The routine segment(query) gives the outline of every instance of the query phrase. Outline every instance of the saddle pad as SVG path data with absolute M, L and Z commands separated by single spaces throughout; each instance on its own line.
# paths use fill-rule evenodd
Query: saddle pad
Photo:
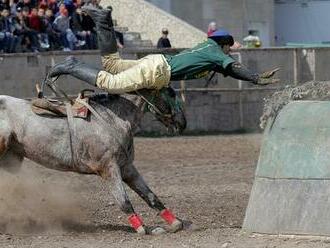
M 34 113 L 41 116 L 62 117 L 67 117 L 67 114 L 65 105 L 63 102 L 56 100 L 50 100 L 43 98 L 36 98 L 32 100 L 31 104 L 31 108 Z M 76 101 L 73 103 L 72 108 L 73 117 L 86 119 L 89 115 L 89 111 L 87 107 Z M 83 99 L 79 99 L 88 103 L 89 98 L 85 98 Z

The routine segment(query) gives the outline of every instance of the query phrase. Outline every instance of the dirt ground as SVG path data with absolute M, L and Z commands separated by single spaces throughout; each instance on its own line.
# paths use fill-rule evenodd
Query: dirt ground
M 157 236 L 140 236 L 132 232 L 124 216 L 118 208 L 108 189 L 108 184 L 96 176 L 79 175 L 72 173 L 53 171 L 42 167 L 30 161 L 25 161 L 19 173 L 15 175 L 1 169 L 0 184 L 0 247 L 68 247 L 122 247 L 221 247 L 267 248 L 284 247 L 330 247 L 330 240 L 325 238 L 311 238 L 284 236 L 257 235 L 243 232 L 241 228 L 252 184 L 262 137 L 259 133 L 247 135 L 227 135 L 167 138 L 135 138 L 136 154 L 136 165 L 150 186 L 163 202 L 181 218 L 193 223 L 190 229 L 173 234 L 165 234 Z M 141 200 L 132 192 L 128 190 L 136 211 L 141 214 L 146 224 L 152 226 L 163 224 L 159 217 Z

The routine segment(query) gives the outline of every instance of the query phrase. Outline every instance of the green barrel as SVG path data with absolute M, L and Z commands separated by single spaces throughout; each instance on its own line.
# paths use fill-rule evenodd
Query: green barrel
M 285 106 L 279 113 L 274 120 L 269 122 L 265 131 L 254 182 L 243 226 L 246 231 L 275 234 L 291 234 L 324 235 L 330 236 L 330 118 L 330 102 L 324 101 L 294 101 Z

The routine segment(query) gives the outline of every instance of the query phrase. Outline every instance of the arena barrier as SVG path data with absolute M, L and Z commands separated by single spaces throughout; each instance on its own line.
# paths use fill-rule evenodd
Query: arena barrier
M 330 202 L 330 101 L 294 101 L 284 107 L 273 121 L 269 121 L 265 130 L 254 183 L 250 197 L 243 226 L 244 230 L 251 232 L 274 234 L 330 235 L 330 214 L 329 210 Z

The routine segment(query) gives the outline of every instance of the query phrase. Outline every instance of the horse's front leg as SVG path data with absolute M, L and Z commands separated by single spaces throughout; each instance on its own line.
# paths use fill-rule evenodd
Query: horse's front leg
M 112 165 L 110 175 L 111 173 L 111 179 L 112 193 L 119 205 L 121 210 L 126 214 L 128 215 L 128 219 L 131 225 L 137 233 L 142 234 L 147 234 L 146 230 L 145 225 L 144 227 L 141 217 L 136 214 L 132 205 L 129 199 L 123 183 L 121 172 L 117 164 L 113 164 L 115 165 Z
M 147 185 L 142 177 L 134 166 L 135 165 L 128 165 L 122 169 L 122 175 L 124 182 L 142 198 L 152 209 L 156 210 L 164 221 L 170 226 L 169 231 L 171 232 L 175 232 L 183 229 L 183 225 L 182 221 L 177 218 L 171 211 L 164 206 L 164 205 L 158 198 L 150 189 Z

